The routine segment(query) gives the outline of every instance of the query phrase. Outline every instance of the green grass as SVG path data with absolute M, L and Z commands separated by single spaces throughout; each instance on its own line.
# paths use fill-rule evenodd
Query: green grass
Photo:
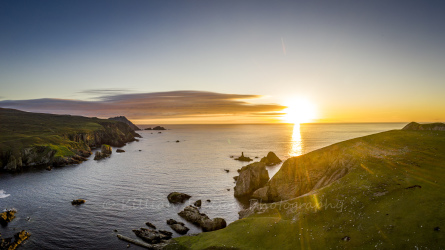
M 227 228 L 214 232 L 202 233 L 196 236 L 187 236 L 176 238 L 172 248 L 199 249 L 237 248 L 244 249 L 410 249 L 443 249 L 445 245 L 445 131 L 389 131 L 336 144 L 299 157 L 305 157 L 305 162 L 315 165 L 328 153 L 340 151 L 353 157 L 356 161 L 354 166 L 347 175 L 335 182 L 308 195 L 281 202 L 263 205 L 268 208 L 261 214 L 256 214 L 230 224 Z M 350 237 L 349 241 L 341 240 L 346 236 Z M 441 231 L 434 231 L 435 227 L 440 227 Z M 421 187 L 408 188 L 417 185 Z
M 19 155 L 20 150 L 25 148 L 45 146 L 56 151 L 55 157 L 69 157 L 75 154 L 72 150 L 81 149 L 88 149 L 87 145 L 71 141 L 68 136 L 83 133 L 90 133 L 95 131 L 104 130 L 103 124 L 111 124 L 116 123 L 116 121 L 94 118 L 90 118 L 78 116 L 45 114 L 25 112 L 11 109 L 6 109 L 0 108 L 0 156 L 6 154 Z

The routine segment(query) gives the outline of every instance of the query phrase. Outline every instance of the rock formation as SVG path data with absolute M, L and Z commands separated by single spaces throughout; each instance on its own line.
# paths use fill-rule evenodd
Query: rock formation
M 236 181 L 236 185 L 234 189 L 234 193 L 235 197 L 249 196 L 256 190 L 264 186 L 269 180 L 269 176 L 265 163 L 261 162 L 256 162 L 243 167 L 239 171 L 239 176 Z
M 153 130 L 167 130 L 163 127 L 161 126 L 157 126 L 152 129 Z
M 172 235 L 170 234 L 165 234 L 159 231 L 157 231 L 152 229 L 142 228 L 138 229 L 140 230 L 134 229 L 133 231 L 135 234 L 137 236 L 146 242 L 152 244 L 157 244 L 169 239 L 170 239 Z
M 176 232 L 179 234 L 186 234 L 190 229 L 186 227 L 184 223 L 176 221 L 177 220 L 170 219 L 168 221 L 167 219 L 167 224 Z
M 191 196 L 184 193 L 175 192 L 171 192 L 167 197 L 167 198 L 170 203 L 175 203 L 173 204 L 179 203 L 183 203 L 190 198 L 191 198 Z
M 218 218 L 210 219 L 207 215 L 200 213 L 198 209 L 196 207 L 190 206 L 186 206 L 183 211 L 179 212 L 178 215 L 190 222 L 201 227 L 204 232 L 213 231 L 221 229 L 226 227 L 226 221 L 222 218 Z
M 28 232 L 24 230 L 22 230 L 14 235 L 14 238 L 1 238 L 1 234 L 0 237 L 0 249 L 14 250 L 25 240 L 29 238 L 31 234 Z
M 124 116 L 118 116 L 116 117 L 109 118 L 107 119 L 112 120 L 122 122 L 128 125 L 134 130 L 137 131 L 142 129 L 139 128 L 135 125 L 129 120 Z
M 4 212 L 0 213 L 0 225 L 5 226 L 15 218 L 15 214 L 17 211 L 13 209 L 11 209 Z
M 120 149 L 116 149 L 117 154 L 118 153 L 122 153 L 126 151 L 121 149 Z
M 110 157 L 112 153 L 112 149 L 111 146 L 104 144 L 101 147 L 101 151 L 96 151 L 95 155 L 94 160 L 99 160 L 108 157 Z
M 248 161 L 246 162 L 252 161 L 252 159 L 248 157 L 245 157 L 242 151 L 241 157 L 240 155 L 237 159 L 236 157 L 235 160 L 242 161 Z
M 86 201 L 83 199 L 78 199 L 74 200 L 70 203 L 73 205 L 77 205 L 84 204 Z
M 276 155 L 275 153 L 271 152 L 269 152 L 266 157 L 263 157 L 260 161 L 260 162 L 264 162 L 267 166 L 272 166 L 278 164 L 282 162 Z

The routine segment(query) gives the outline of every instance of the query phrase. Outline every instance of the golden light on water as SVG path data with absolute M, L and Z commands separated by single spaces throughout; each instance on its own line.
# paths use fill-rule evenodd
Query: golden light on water
M 300 124 L 294 124 L 293 127 L 293 131 L 291 141 L 291 149 L 289 153 L 290 156 L 293 157 L 303 154 L 303 149 L 302 151 L 303 145 L 302 139 L 301 137 Z

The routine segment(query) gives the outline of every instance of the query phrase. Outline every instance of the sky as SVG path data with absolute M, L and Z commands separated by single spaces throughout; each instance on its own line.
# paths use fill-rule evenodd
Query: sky
M 0 106 L 30 111 L 105 117 L 122 114 L 139 123 L 249 123 L 282 122 L 287 107 L 299 99 L 309 100 L 316 109 L 312 122 L 445 122 L 445 2 L 441 1 L 239 1 L 151 1 L 147 0 L 105 1 L 36 1 L 6 0 L 0 2 Z

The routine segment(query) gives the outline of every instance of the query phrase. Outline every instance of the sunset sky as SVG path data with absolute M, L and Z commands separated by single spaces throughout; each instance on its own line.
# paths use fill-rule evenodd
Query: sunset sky
M 199 1 L 27 1 L 0 1 L 0 106 L 32 111 L 104 117 L 124 115 L 138 123 L 250 123 L 285 122 L 286 107 L 298 100 L 306 100 L 314 106 L 312 122 L 445 122 L 445 1 Z

